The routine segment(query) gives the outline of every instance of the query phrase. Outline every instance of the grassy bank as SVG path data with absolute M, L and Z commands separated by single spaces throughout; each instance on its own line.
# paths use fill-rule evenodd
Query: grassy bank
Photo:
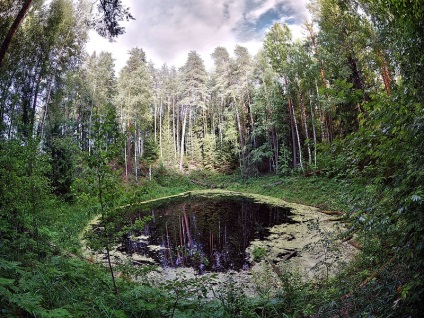
M 326 317 L 342 313 L 352 306 L 362 307 L 368 292 L 367 286 L 360 289 L 361 294 L 355 297 L 342 298 L 355 292 L 360 283 L 372 274 L 373 268 L 366 261 L 358 262 L 335 278 L 325 281 L 304 282 L 296 273 L 271 268 L 263 273 L 264 280 L 272 274 L 281 288 L 277 294 L 269 294 L 263 286 L 257 286 L 262 292 L 258 298 L 250 298 L 243 294 L 234 281 L 228 281 L 224 288 L 217 290 L 212 282 L 203 278 L 187 279 L 183 277 L 156 285 L 148 283 L 133 282 L 129 275 L 136 274 L 143 280 L 143 270 L 136 272 L 129 267 L 117 269 L 118 295 L 113 294 L 110 276 L 106 268 L 81 257 L 79 235 L 82 229 L 99 211 L 94 197 L 79 191 L 73 204 L 53 200 L 45 207 L 43 227 L 45 256 L 41 259 L 22 258 L 20 263 L 0 263 L 3 268 L 9 266 L 7 271 L 19 273 L 14 295 L 3 292 L 3 297 L 6 301 L 3 311 L 5 317 L 23 317 L 29 312 L 38 317 L 283 317 Z M 197 189 L 216 188 L 266 195 L 292 202 L 315 206 L 325 210 L 352 212 L 371 196 L 372 188 L 320 177 L 301 177 L 281 178 L 270 176 L 247 179 L 201 172 L 185 176 L 168 172 L 163 172 L 150 181 L 144 179 L 139 183 L 125 184 L 114 196 L 116 206 L 134 203 Z M 215 297 L 210 299 L 211 292 Z
M 349 212 L 355 210 L 366 198 L 372 198 L 371 189 L 344 181 L 339 181 L 322 177 L 298 177 L 282 178 L 274 176 L 264 176 L 255 178 L 245 179 L 232 175 L 222 175 L 210 173 L 199 172 L 186 176 L 168 173 L 158 176 L 151 181 L 143 180 L 139 183 L 127 184 L 116 194 L 117 206 L 169 196 L 188 191 L 209 188 L 219 188 L 236 191 L 271 196 L 291 202 L 314 206 L 324 210 Z M 54 243 L 71 252 L 77 252 L 79 248 L 78 235 L 88 222 L 99 212 L 93 198 L 80 193 L 75 203 L 70 203 L 54 201 L 44 210 L 45 220 L 44 227 Z
M 298 203 L 317 207 L 321 209 L 328 210 L 348 212 L 356 209 L 367 201 L 372 199 L 375 194 L 372 186 L 365 186 L 342 180 L 337 180 L 324 177 L 304 177 L 300 176 L 288 177 L 282 177 L 271 175 L 245 179 L 234 175 L 222 175 L 203 172 L 199 172 L 192 175 L 190 179 L 202 181 L 206 186 L 222 188 L 237 191 L 255 193 L 274 197 L 282 199 L 288 202 Z

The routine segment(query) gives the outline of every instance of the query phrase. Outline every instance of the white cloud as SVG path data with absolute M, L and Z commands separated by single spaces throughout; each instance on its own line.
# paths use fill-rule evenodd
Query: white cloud
M 254 2 L 259 4 L 255 9 L 250 12 L 249 12 L 248 16 L 250 19 L 257 20 L 260 16 L 264 14 L 270 10 L 274 9 L 277 3 L 277 0 L 268 0 L 264 1 L 256 1 Z
M 146 53 L 148 60 L 152 59 L 158 68 L 165 62 L 169 65 L 182 66 L 191 50 L 196 50 L 203 58 L 209 67 L 211 63 L 210 55 L 217 46 L 224 46 L 231 52 L 237 43 L 247 47 L 253 55 L 261 46 L 260 40 L 263 34 L 264 28 L 270 27 L 275 20 L 284 21 L 288 18 L 302 24 L 301 17 L 306 15 L 305 0 L 158 0 L 154 1 L 140 0 L 124 0 L 124 6 L 128 6 L 136 20 L 125 23 L 126 33 L 118 38 L 116 42 L 110 43 L 93 32 L 90 33 L 90 41 L 87 46 L 88 52 L 105 50 L 111 52 L 116 59 L 116 69 L 120 69 L 125 65 L 127 58 L 127 52 L 132 48 L 137 46 L 142 48 Z

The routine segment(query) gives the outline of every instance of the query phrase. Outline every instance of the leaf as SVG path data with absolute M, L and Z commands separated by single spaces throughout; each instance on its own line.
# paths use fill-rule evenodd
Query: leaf
M 420 202 L 422 201 L 422 197 L 419 195 L 415 194 L 414 193 L 411 197 L 412 202 Z
M 27 311 L 28 312 L 33 312 L 41 309 L 40 303 L 41 299 L 41 295 L 34 295 L 30 293 L 26 293 L 22 294 L 18 294 L 12 295 L 9 299 L 9 301 L 15 304 L 19 307 Z
M 1 277 L 0 278 L 0 285 L 4 286 L 8 286 L 13 285 L 14 281 L 14 279 L 9 279 Z
M 56 308 L 58 309 L 55 309 L 47 311 L 43 311 L 40 313 L 43 318 L 69 318 L 73 317 L 66 309 L 60 308 Z
M 1 269 L 8 270 L 19 269 L 19 267 L 17 267 L 21 264 L 18 262 L 13 262 L 2 259 L 0 259 L 0 267 Z

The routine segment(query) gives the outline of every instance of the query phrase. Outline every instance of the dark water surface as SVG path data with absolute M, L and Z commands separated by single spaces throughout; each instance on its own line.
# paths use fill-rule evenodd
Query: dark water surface
M 151 257 L 163 267 L 192 267 L 200 272 L 209 271 L 222 272 L 230 269 L 237 270 L 249 267 L 245 250 L 253 239 L 265 239 L 269 234 L 268 228 L 274 225 L 285 223 L 295 223 L 290 217 L 290 209 L 257 203 L 253 199 L 242 197 L 212 199 L 203 197 L 192 197 L 173 201 L 143 210 L 132 213 L 130 219 L 132 224 L 137 219 L 150 215 L 152 219 L 143 228 L 124 235 L 119 250 L 125 253 L 131 254 L 136 253 Z M 152 244 L 160 247 L 152 248 Z

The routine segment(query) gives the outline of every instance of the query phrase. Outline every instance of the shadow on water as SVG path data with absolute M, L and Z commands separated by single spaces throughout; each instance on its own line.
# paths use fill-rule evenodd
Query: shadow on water
M 150 257 L 163 267 L 192 267 L 200 273 L 205 271 L 224 272 L 230 269 L 235 270 L 247 269 L 249 265 L 247 260 L 246 249 L 252 240 L 256 239 L 265 240 L 269 234 L 269 227 L 285 223 L 296 223 L 291 218 L 290 209 L 259 203 L 250 198 L 241 197 L 212 199 L 203 197 L 192 197 L 165 202 L 159 205 L 146 207 L 130 214 L 126 222 L 134 224 L 136 220 L 150 215 L 151 219 L 144 227 L 124 234 L 118 250 L 129 255 L 138 254 Z

